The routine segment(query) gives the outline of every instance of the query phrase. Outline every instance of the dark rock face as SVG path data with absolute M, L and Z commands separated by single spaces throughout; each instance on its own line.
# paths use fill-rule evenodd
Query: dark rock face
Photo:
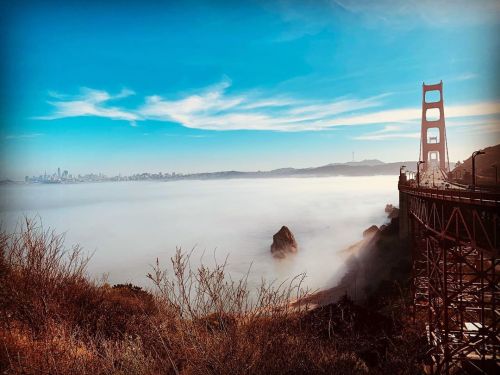
M 379 229 L 376 225 L 372 225 L 364 231 L 363 232 L 363 237 L 366 237 L 373 234 L 377 233 L 379 230 Z
M 282 227 L 277 233 L 273 235 L 273 242 L 271 246 L 271 251 L 272 255 L 276 258 L 285 258 L 287 254 L 293 254 L 297 252 L 298 246 L 294 237 L 292 233 L 286 226 L 282 226 Z
M 387 204 L 385 208 L 385 212 L 388 214 L 388 218 L 391 219 L 397 218 L 399 215 L 399 209 L 395 207 L 391 204 Z

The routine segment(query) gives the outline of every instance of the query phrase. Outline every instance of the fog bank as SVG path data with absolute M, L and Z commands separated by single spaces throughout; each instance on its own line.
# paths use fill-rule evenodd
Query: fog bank
M 366 177 L 294 178 L 159 182 L 134 182 L 61 185 L 20 185 L 0 187 L 0 215 L 4 228 L 12 230 L 22 215 L 38 215 L 45 226 L 66 233 L 67 245 L 78 243 L 88 252 L 95 252 L 88 268 L 91 274 L 97 277 L 107 272 L 111 283 L 131 282 L 143 286 L 148 284 L 145 275 L 158 257 L 166 266 L 169 258 L 179 246 L 189 252 L 193 248 L 192 263 L 194 267 L 202 258 L 204 263 L 212 264 L 214 256 L 221 262 L 228 256 L 228 268 L 234 278 L 244 276 L 251 265 L 250 281 L 257 284 L 262 277 L 268 280 L 282 280 L 303 272 L 307 272 L 306 285 L 312 289 L 332 286 L 344 262 L 344 255 L 339 251 L 361 239 L 363 230 L 372 224 L 380 225 L 386 221 L 385 203 L 397 203 L 397 176 L 374 176 Z M 299 248 L 297 255 L 281 262 L 273 259 L 269 250 L 273 234 L 286 224 L 295 235 Z

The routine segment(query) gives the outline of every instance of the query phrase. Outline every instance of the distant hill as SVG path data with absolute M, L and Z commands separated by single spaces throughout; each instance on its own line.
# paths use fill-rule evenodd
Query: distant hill
M 364 159 L 366 160 L 359 161 L 355 161 L 344 163 L 333 163 L 328 165 L 339 165 L 358 166 L 376 166 L 385 164 L 385 163 L 377 159 Z
M 477 156 L 475 160 L 476 162 L 476 175 L 478 179 L 478 184 L 485 184 L 489 185 L 494 183 L 495 179 L 495 169 L 492 165 L 496 165 L 500 169 L 500 144 L 482 149 L 485 154 Z M 469 176 L 472 170 L 472 159 L 470 157 L 453 169 L 454 176 Z
M 416 165 L 417 161 L 407 161 L 387 163 L 377 160 L 365 160 L 359 162 L 337 163 L 333 163 L 318 167 L 304 168 L 282 168 L 269 171 L 246 172 L 236 171 L 226 171 L 207 173 L 198 173 L 180 176 L 179 179 L 217 179 L 240 178 L 261 178 L 284 177 L 315 177 L 338 176 L 362 176 L 385 175 L 399 175 L 400 166 L 405 165 L 411 168 Z
M 94 180 L 79 180 L 63 181 L 59 180 L 39 181 L 30 181 L 30 183 L 50 183 L 54 184 L 65 183 L 76 183 L 131 180 L 135 181 L 146 180 L 157 180 L 166 181 L 189 180 L 222 179 L 247 178 L 267 178 L 290 177 L 317 177 L 340 176 L 364 176 L 387 175 L 398 176 L 402 165 L 407 166 L 409 170 L 415 170 L 417 161 L 405 161 L 386 163 L 376 159 L 370 159 L 357 162 L 337 163 L 332 163 L 318 167 L 298 168 L 285 167 L 268 171 L 254 171 L 248 172 L 232 170 L 228 171 L 207 172 L 186 174 L 166 174 L 168 175 L 145 173 L 137 174 L 124 179 L 121 177 L 105 177 Z M 8 180 L 0 181 L 0 185 L 4 184 L 25 183 L 23 182 L 13 182 Z

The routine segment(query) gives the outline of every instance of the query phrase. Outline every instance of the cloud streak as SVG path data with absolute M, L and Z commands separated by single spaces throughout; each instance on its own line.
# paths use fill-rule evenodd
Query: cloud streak
M 138 118 L 137 114 L 129 111 L 108 105 L 110 101 L 121 99 L 136 94 L 128 89 L 124 89 L 116 95 L 112 95 L 105 91 L 86 88 L 82 88 L 79 95 L 73 96 L 63 95 L 49 91 L 49 95 L 54 99 L 47 102 L 54 107 L 53 113 L 47 116 L 34 117 L 36 119 L 47 120 L 51 120 L 72 117 L 90 116 L 107 118 L 115 120 L 124 120 L 129 121 L 133 124 Z
M 392 93 L 363 98 L 342 97 L 327 101 L 317 100 L 305 100 L 283 97 L 275 97 L 254 92 L 245 92 L 238 94 L 228 93 L 231 83 L 228 79 L 180 98 L 166 98 L 159 95 L 146 96 L 142 105 L 132 109 L 109 104 L 134 94 L 132 90 L 122 90 L 119 94 L 112 95 L 105 91 L 83 88 L 78 96 L 69 96 L 52 93 L 49 103 L 55 108 L 52 113 L 37 119 L 52 120 L 70 117 L 89 116 L 128 121 L 133 126 L 139 121 L 148 120 L 177 123 L 188 128 L 217 131 L 248 130 L 286 131 L 290 132 L 322 130 L 345 126 L 412 123 L 421 118 L 421 108 L 381 109 L 387 106 L 385 101 Z M 500 113 L 500 102 L 483 102 L 452 106 L 446 106 L 445 115 L 448 119 L 496 115 Z M 372 133 L 365 136 L 373 139 L 387 139 L 396 137 L 388 133 Z M 399 137 L 408 137 L 404 133 L 400 133 Z
M 380 130 L 361 135 L 353 138 L 358 140 L 381 141 L 386 140 L 415 139 L 420 139 L 420 132 L 404 132 L 401 126 L 389 125 Z
M 3 138 L 6 140 L 25 139 L 37 138 L 43 135 L 42 133 L 28 133 L 26 134 L 18 134 L 8 135 Z
M 423 22 L 434 27 L 443 27 L 470 24 L 482 24 L 486 22 L 496 22 L 500 13 L 500 3 L 496 0 L 484 0 L 480 1 L 458 0 L 444 0 L 437 2 L 433 0 L 409 0 L 405 1 L 391 0 L 381 0 L 377 1 L 367 0 L 332 0 L 335 4 L 346 11 L 363 16 L 367 19 L 373 20 L 402 28 L 407 28 L 413 26 L 418 22 Z
M 315 35 L 326 29 L 334 32 L 338 26 L 338 20 L 347 13 L 354 17 L 370 28 L 377 29 L 384 27 L 389 27 L 402 32 L 425 26 L 438 29 L 462 27 L 469 25 L 483 25 L 487 23 L 496 23 L 500 14 L 500 3 L 496 0 L 483 0 L 479 1 L 461 0 L 404 0 L 318 0 L 311 2 L 306 2 L 302 0 L 283 0 L 267 7 L 277 12 L 288 26 L 287 30 L 277 38 L 277 41 L 288 41 L 310 35 Z

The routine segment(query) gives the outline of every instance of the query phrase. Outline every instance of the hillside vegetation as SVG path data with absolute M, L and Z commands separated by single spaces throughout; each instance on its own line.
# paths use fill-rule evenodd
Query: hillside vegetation
M 336 303 L 313 309 L 305 304 L 290 304 L 289 300 L 302 301 L 301 278 L 276 286 L 264 283 L 255 291 L 251 291 L 245 280 L 231 281 L 225 273 L 224 264 L 209 268 L 189 269 L 189 255 L 178 251 L 169 269 L 165 270 L 157 263 L 148 276 L 154 288 L 150 293 L 132 285 L 110 285 L 89 279 L 85 271 L 87 259 L 78 246 L 65 248 L 63 236 L 45 230 L 35 222 L 27 220 L 17 233 L 0 233 L 0 373 L 5 374 L 310 374 L 419 374 L 426 344 L 411 320 L 404 292 L 394 282 L 386 280 L 371 295 L 370 302 L 358 306 L 346 297 Z
M 495 182 L 495 173 L 497 172 L 494 167 L 500 168 L 500 144 L 482 149 L 484 154 L 477 156 L 475 160 L 476 166 L 477 183 L 480 185 L 493 185 Z M 454 176 L 461 177 L 465 179 L 467 183 L 471 182 L 470 174 L 472 171 L 472 158 L 470 157 L 458 164 L 453 170 Z

